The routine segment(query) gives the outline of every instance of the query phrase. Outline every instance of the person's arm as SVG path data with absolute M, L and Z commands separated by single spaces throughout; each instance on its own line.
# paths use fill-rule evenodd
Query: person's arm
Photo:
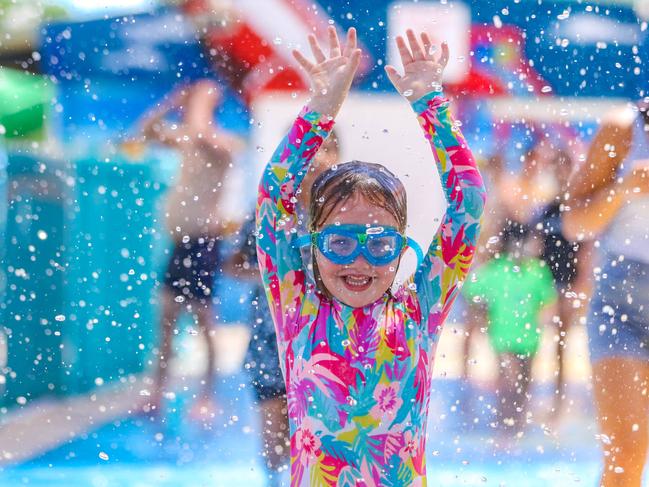
M 603 233 L 623 206 L 629 201 L 629 194 L 625 187 L 624 182 L 613 182 L 612 184 L 603 188 L 581 200 L 573 200 L 575 206 L 568 205 L 569 210 L 563 213 L 563 230 L 568 240 L 577 241 L 585 239 L 590 240 Z
M 147 112 L 140 121 L 140 129 L 145 141 L 155 141 L 171 147 L 177 147 L 179 139 L 181 135 L 176 126 L 168 122 L 165 118 L 170 112 L 181 108 L 186 99 L 187 93 L 186 89 L 177 89 L 161 102 Z
M 237 279 L 253 282 L 258 282 L 260 278 L 257 260 L 256 249 L 256 239 L 255 234 L 256 224 L 254 219 L 248 219 L 235 231 L 237 238 L 235 241 L 236 249 L 229 259 L 227 259 L 223 267 L 223 271 L 228 274 Z
M 278 147 L 265 169 L 259 186 L 256 218 L 258 231 L 257 250 L 259 265 L 264 285 L 280 342 L 291 339 L 299 330 L 299 317 L 305 286 L 305 274 L 299 249 L 293 244 L 297 236 L 296 193 L 313 157 L 333 126 L 333 120 L 347 95 L 360 60 L 360 50 L 356 48 L 356 34 L 353 28 L 348 31 L 347 41 L 344 51 L 340 46 L 334 27 L 329 29 L 330 43 L 330 53 L 329 58 L 323 53 L 314 36 L 309 35 L 309 41 L 316 63 L 309 62 L 299 51 L 294 51 L 294 56 L 310 77 L 313 96 Z
M 432 43 L 426 34 L 421 35 L 422 45 L 418 41 L 411 29 L 407 32 L 410 49 L 402 38 L 397 37 L 397 43 L 406 74 L 400 76 L 392 66 L 385 67 L 388 75 L 399 92 L 411 102 L 427 139 L 430 143 L 448 205 L 440 227 L 434 236 L 423 262 L 415 273 L 414 281 L 422 315 L 422 325 L 428 323 L 428 332 L 434 332 L 447 316 L 451 305 L 459 290 L 459 284 L 466 276 L 472 261 L 480 228 L 480 221 L 484 208 L 486 193 L 483 181 L 471 152 L 457 124 L 455 124 L 448 108 L 448 102 L 443 96 L 441 90 L 442 71 L 448 60 L 448 47 L 443 43 L 441 56 L 438 60 L 432 53 Z
M 589 239 L 602 232 L 610 223 L 626 201 L 626 188 L 616 182 L 616 171 L 629 152 L 632 136 L 632 126 L 618 121 L 613 121 L 605 124 L 599 131 L 590 145 L 585 164 L 572 173 L 568 183 L 568 198 L 564 206 L 570 209 L 562 214 L 563 230 L 568 239 L 575 240 L 585 237 Z

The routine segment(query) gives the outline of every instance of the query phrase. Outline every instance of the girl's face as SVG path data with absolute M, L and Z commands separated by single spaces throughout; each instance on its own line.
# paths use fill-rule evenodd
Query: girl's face
M 376 301 L 386 292 L 393 282 L 398 264 L 399 258 L 384 266 L 375 266 L 368 263 L 363 255 L 359 255 L 351 264 L 345 265 L 335 264 L 325 257 L 317 248 L 315 256 L 322 282 L 331 295 L 346 305 L 356 308 L 365 306 Z M 350 224 L 399 227 L 397 221 L 393 215 L 385 209 L 368 203 L 360 194 L 355 194 L 335 208 L 320 228 L 335 224 Z

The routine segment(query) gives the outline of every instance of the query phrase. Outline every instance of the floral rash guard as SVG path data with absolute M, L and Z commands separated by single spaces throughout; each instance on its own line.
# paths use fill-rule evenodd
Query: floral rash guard
M 433 92 L 412 104 L 433 153 L 448 203 L 445 215 L 422 263 L 413 276 L 398 290 L 363 308 L 352 308 L 322 295 L 304 269 L 300 251 L 294 244 L 297 237 L 298 221 L 295 195 L 311 160 L 333 125 L 332 121 L 305 107 L 267 165 L 259 187 L 257 213 L 259 266 L 276 329 L 281 366 L 287 385 L 290 430 L 291 486 L 421 486 L 426 484 L 425 447 L 427 418 L 434 354 L 441 326 L 468 271 L 473 257 L 485 200 L 484 185 L 471 153 L 440 92 Z

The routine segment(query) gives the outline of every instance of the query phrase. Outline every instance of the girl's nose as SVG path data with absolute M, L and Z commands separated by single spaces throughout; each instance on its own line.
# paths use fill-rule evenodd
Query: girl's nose
M 372 268 L 372 265 L 367 261 L 363 255 L 364 254 L 359 254 L 357 258 L 350 264 L 346 265 L 345 268 L 350 269 L 366 270 Z

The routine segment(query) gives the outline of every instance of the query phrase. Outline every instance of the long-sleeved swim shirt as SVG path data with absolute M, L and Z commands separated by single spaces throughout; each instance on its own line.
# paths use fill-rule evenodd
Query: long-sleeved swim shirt
M 261 275 L 276 329 L 280 363 L 287 387 L 290 432 L 291 486 L 426 486 L 425 442 L 434 353 L 442 325 L 469 269 L 473 258 L 486 196 L 484 185 L 471 152 L 441 92 L 432 92 L 412 104 L 433 154 L 447 202 L 446 211 L 422 262 L 412 277 L 394 292 L 386 292 L 378 301 L 361 308 L 353 308 L 321 293 L 305 269 L 299 248 L 295 244 L 299 226 L 296 208 L 296 193 L 312 158 L 332 128 L 334 121 L 304 107 L 263 172 L 259 188 L 257 207 L 257 249 Z

